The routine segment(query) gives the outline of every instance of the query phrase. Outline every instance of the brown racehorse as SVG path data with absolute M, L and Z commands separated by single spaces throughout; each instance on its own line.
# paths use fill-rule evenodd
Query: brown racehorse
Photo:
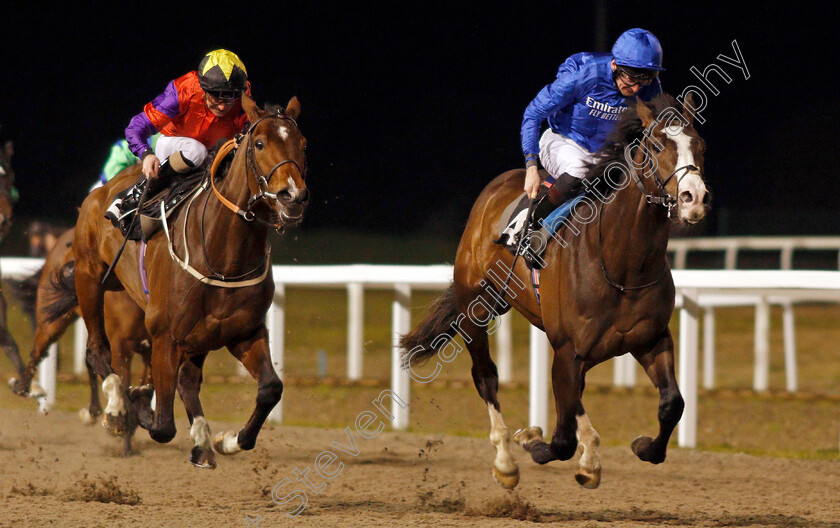
M 27 368 L 19 373 L 19 379 L 10 381 L 13 392 L 22 396 L 37 397 L 43 394 L 43 390 L 33 384 L 33 378 L 50 345 L 58 340 L 81 314 L 75 305 L 60 306 L 53 302 L 55 297 L 62 294 L 55 278 L 60 271 L 72 269 L 67 264 L 73 260 L 72 242 L 75 232 L 71 229 L 59 236 L 53 248 L 46 257 L 44 268 L 18 286 L 20 290 L 28 289 L 27 283 L 35 282 L 36 291 L 34 295 L 35 332 L 33 342 L 33 348 Z M 126 382 L 131 381 L 131 360 L 136 351 L 140 354 L 145 364 L 140 380 L 141 385 L 150 383 L 150 360 L 151 351 L 148 344 L 149 337 L 144 324 L 144 313 L 128 294 L 119 291 L 105 293 L 105 328 L 113 347 L 111 364 L 114 370 Z M 83 421 L 90 423 L 101 414 L 97 377 L 91 366 L 87 364 L 90 386 L 90 404 L 79 413 Z M 129 434 L 125 435 L 123 455 L 132 455 L 131 434 L 136 427 L 129 427 Z
M 706 187 L 702 179 L 704 143 L 692 126 L 694 116 L 666 94 L 647 104 L 639 102 L 624 113 L 589 175 L 589 201 L 555 234 L 563 243 L 552 243 L 546 248 L 539 303 L 531 285 L 530 273 L 520 258 L 503 301 L 495 305 L 513 258 L 505 248 L 494 243 L 504 208 L 523 192 L 524 170 L 509 171 L 494 179 L 480 195 L 471 212 L 456 256 L 453 284 L 418 327 L 402 339 L 407 361 L 413 366 L 431 358 L 456 332 L 462 336 L 471 355 L 474 384 L 488 407 L 491 423 L 490 439 L 496 450 L 492 475 L 505 489 L 517 486 L 520 471 L 509 446 L 511 438 L 500 412 L 497 369 L 489 354 L 487 329 L 495 313 L 505 313 L 511 306 L 524 315 L 531 324 L 545 331 L 554 351 L 551 372 L 557 419 L 550 443 L 544 442 L 541 428 L 533 427 L 518 431 L 513 437 L 539 464 L 572 458 L 580 444 L 582 452 L 576 479 L 583 486 L 593 488 L 600 484 L 599 437 L 586 415 L 581 401 L 586 372 L 597 364 L 628 352 L 634 355 L 659 391 L 659 434 L 654 438 L 640 436 L 631 443 L 634 453 L 642 460 L 660 464 L 665 458 L 667 442 L 685 407 L 674 374 L 674 346 L 668 325 L 674 307 L 675 289 L 666 257 L 670 218 L 675 211 L 681 223 L 696 223 L 705 216 Z
M 223 162 L 215 176 L 204 180 L 213 184 L 197 193 L 168 220 L 170 225 L 150 238 L 145 253 L 145 269 L 148 276 L 148 300 L 143 290 L 138 260 L 140 243 L 130 243 L 106 285 L 101 285 L 107 268 L 124 239 L 103 215 L 116 194 L 130 186 L 139 176 L 139 167 L 131 168 L 88 196 L 81 208 L 73 243 L 75 262 L 75 290 L 88 332 L 87 357 L 97 374 L 104 378 L 103 389 L 108 397 L 103 424 L 114 434 L 124 434 L 126 427 L 126 397 L 132 401 L 111 365 L 111 352 L 104 326 L 103 291 L 124 288 L 145 311 L 145 324 L 152 337 L 152 377 L 157 404 L 152 419 L 138 418 L 156 442 L 169 442 L 176 434 L 173 407 L 176 385 L 192 425 L 189 433 L 195 444 L 190 459 L 198 467 L 216 467 L 214 451 L 226 454 L 252 449 L 266 417 L 282 396 L 282 384 L 271 363 L 264 317 L 274 294 L 267 230 L 293 225 L 300 221 L 309 198 L 304 179 L 306 141 L 295 122 L 301 107 L 294 97 L 285 109 L 262 110 L 246 95 L 241 102 L 251 124 L 230 161 Z M 211 444 L 210 429 L 199 400 L 203 363 L 209 351 L 225 346 L 259 382 L 255 410 L 242 430 L 221 432 Z

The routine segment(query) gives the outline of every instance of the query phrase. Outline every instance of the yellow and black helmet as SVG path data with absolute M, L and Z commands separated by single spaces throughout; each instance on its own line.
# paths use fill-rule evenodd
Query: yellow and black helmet
M 224 49 L 217 49 L 206 54 L 201 61 L 198 68 L 199 84 L 203 90 L 213 92 L 228 92 L 232 91 L 240 93 L 245 92 L 247 88 L 247 71 L 243 63 L 235 53 Z

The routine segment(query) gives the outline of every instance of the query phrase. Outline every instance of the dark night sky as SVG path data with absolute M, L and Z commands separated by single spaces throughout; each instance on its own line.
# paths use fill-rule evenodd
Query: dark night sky
M 432 211 L 443 210 L 460 224 L 484 184 L 506 169 L 522 166 L 518 133 L 523 109 L 542 87 L 553 80 L 558 65 L 571 53 L 595 49 L 595 10 L 593 2 L 506 2 L 497 8 L 492 2 L 442 3 L 276 2 L 261 6 L 232 1 L 229 10 L 167 7 L 165 17 L 149 3 L 110 12 L 76 3 L 72 10 L 6 7 L 2 27 L 0 120 L 4 136 L 16 141 L 15 167 L 22 199 L 15 212 L 23 217 L 44 214 L 69 223 L 105 159 L 111 143 L 122 136 L 127 121 L 174 78 L 194 68 L 205 51 L 224 46 L 238 53 L 248 68 L 257 101 L 284 103 L 294 94 L 302 101 L 301 127 L 309 142 L 309 184 L 314 196 L 304 227 L 335 227 L 405 233 L 425 226 Z M 662 77 L 664 89 L 675 95 L 694 82 L 688 67 L 706 68 L 721 53 L 734 57 L 730 41 L 737 40 L 752 77 L 748 80 L 732 66 L 723 66 L 733 79 L 732 84 L 717 83 L 722 94 L 711 98 L 699 131 L 708 143 L 706 180 L 714 192 L 714 209 L 840 207 L 834 164 L 838 150 L 837 4 L 746 2 L 640 2 L 636 7 L 626 3 L 607 6 L 609 45 L 623 30 L 640 25 L 654 32 L 663 44 L 666 70 Z

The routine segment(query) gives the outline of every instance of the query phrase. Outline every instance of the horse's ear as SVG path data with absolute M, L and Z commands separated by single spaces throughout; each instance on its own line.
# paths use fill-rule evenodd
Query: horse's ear
M 688 121 L 689 125 L 693 125 L 694 111 L 696 107 L 695 99 L 693 92 L 689 91 L 687 96 L 683 102 L 682 114 L 686 119 Z
M 300 113 L 301 109 L 300 104 L 296 96 L 293 96 L 290 100 L 285 109 L 285 114 L 295 120 L 297 119 Z
M 649 125 L 653 122 L 654 118 L 653 114 L 651 110 L 644 101 L 640 100 L 642 99 L 638 97 L 636 99 L 636 105 L 637 115 L 640 117 L 643 128 L 647 129 Z
M 254 100 L 247 94 L 243 93 L 241 100 L 242 107 L 246 114 L 250 123 L 254 123 L 261 117 L 266 114 L 256 104 Z

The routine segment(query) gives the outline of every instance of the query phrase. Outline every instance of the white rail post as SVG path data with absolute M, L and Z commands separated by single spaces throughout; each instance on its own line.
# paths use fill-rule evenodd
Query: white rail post
M 57 364 L 58 348 L 55 343 L 48 347 L 47 354 L 38 367 L 38 382 L 45 391 L 46 395 L 38 400 L 40 414 L 45 414 L 52 408 L 55 402 L 56 390 Z
M 496 332 L 496 342 L 498 353 L 497 358 L 497 362 L 499 374 L 499 381 L 502 383 L 509 383 L 512 379 L 512 339 L 511 322 L 512 312 L 510 311 L 501 316 L 498 325 Z
M 362 283 L 349 283 L 347 286 L 348 304 L 347 349 L 347 378 L 351 380 L 360 380 L 363 376 L 363 335 L 364 313 L 364 291 Z
M 714 308 L 711 306 L 704 308 L 703 323 L 703 384 L 705 389 L 713 389 L 715 385 L 715 317 Z
M 548 380 L 550 371 L 549 362 L 549 353 L 550 345 L 544 332 L 531 325 L 530 330 L 530 351 L 529 374 L 530 381 L 529 402 L 529 422 L 531 426 L 537 426 L 541 427 L 545 435 L 551 436 L 553 428 L 549 428 L 548 406 L 549 394 Z
M 397 430 L 405 430 L 409 424 L 410 380 L 408 373 L 403 367 L 399 342 L 401 335 L 410 331 L 410 307 L 411 290 L 408 284 L 401 283 L 395 285 L 395 296 L 392 306 L 392 390 L 398 398 L 407 404 L 404 408 L 400 406 L 396 397 L 392 398 L 391 412 L 393 416 L 392 427 Z
M 680 246 L 675 252 L 675 269 L 685 269 L 687 260 L 687 252 L 688 248 L 684 246 Z
M 73 371 L 75 375 L 80 376 L 86 373 L 86 350 L 87 334 L 86 327 L 82 318 L 79 318 L 74 325 L 74 354 Z
M 272 364 L 278 376 L 282 380 L 284 376 L 285 319 L 285 284 L 276 284 L 274 297 L 273 301 L 266 314 L 266 325 L 268 333 L 268 338 Z M 282 398 L 272 410 L 268 417 L 269 422 L 282 423 Z
M 798 389 L 798 374 L 796 350 L 795 325 L 793 303 L 789 300 L 783 304 L 783 323 L 785 364 L 786 378 L 786 388 L 788 392 L 796 392 Z
M 685 403 L 684 411 L 678 427 L 678 445 L 681 447 L 696 448 L 698 392 L 698 315 L 699 307 L 697 303 L 698 297 L 697 289 L 691 288 L 682 289 L 683 303 L 680 313 L 679 338 L 679 384 Z
M 769 341 L 770 319 L 770 308 L 766 296 L 760 296 L 756 305 L 755 318 L 754 355 L 755 355 L 753 387 L 755 391 L 767 391 L 769 384 Z
M 636 385 L 636 373 L 635 358 L 630 354 L 624 354 L 624 355 L 613 358 L 613 382 L 616 387 L 631 387 Z

